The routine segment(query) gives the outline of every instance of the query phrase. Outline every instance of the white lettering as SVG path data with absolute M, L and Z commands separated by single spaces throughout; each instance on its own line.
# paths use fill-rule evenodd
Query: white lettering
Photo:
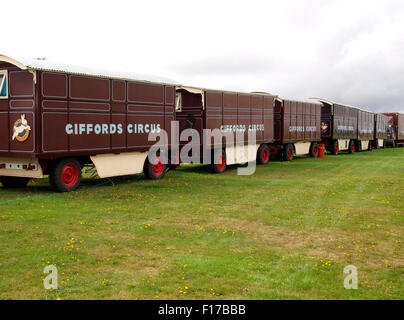
M 73 134 L 73 129 L 71 128 L 73 128 L 72 124 L 67 124 L 65 128 L 65 130 L 68 135 Z
M 101 125 L 97 124 L 94 126 L 94 131 L 96 134 L 100 134 L 101 132 Z

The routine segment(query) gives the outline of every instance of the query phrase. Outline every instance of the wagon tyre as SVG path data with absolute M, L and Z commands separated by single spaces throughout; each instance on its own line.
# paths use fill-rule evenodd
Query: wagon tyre
M 339 148 L 338 141 L 334 141 L 332 145 L 332 147 L 331 151 L 333 155 L 338 155 L 339 151 Z
M 355 146 L 354 141 L 351 140 L 349 143 L 348 149 L 348 153 L 351 154 L 353 154 L 355 151 Z
M 362 145 L 361 141 L 357 141 L 356 144 L 356 152 L 361 152 L 362 150 Z
M 50 166 L 49 177 L 50 184 L 53 189 L 58 192 L 68 192 L 76 190 L 79 186 L 82 178 L 81 171 L 81 164 L 77 159 L 73 158 L 59 159 Z
M 14 177 L 2 176 L 1 178 L 0 176 L 0 181 L 3 185 L 4 188 L 24 188 L 30 180 L 30 178 L 20 177 Z
M 268 163 L 269 162 L 270 154 L 270 150 L 267 145 L 261 145 L 258 150 L 257 155 L 257 162 L 260 164 L 264 165 Z
M 368 151 L 372 151 L 373 149 L 373 143 L 374 142 L 370 141 L 369 140 Z
M 311 144 L 310 149 L 310 156 L 314 158 L 317 158 L 319 155 L 319 145 L 315 142 Z
M 144 171 L 143 169 L 146 178 L 152 180 L 158 180 L 163 178 L 167 170 L 167 165 L 165 164 L 163 159 L 159 156 L 157 156 L 152 163 L 151 163 L 147 157 L 144 166 Z
M 212 159 L 211 168 L 214 173 L 222 173 L 226 170 L 227 166 L 227 162 L 226 155 L 224 150 L 220 150 L 218 151 L 213 151 Z
M 293 145 L 291 144 L 287 144 L 284 150 L 284 160 L 287 161 L 292 161 L 293 159 L 293 154 L 294 150 L 293 149 Z

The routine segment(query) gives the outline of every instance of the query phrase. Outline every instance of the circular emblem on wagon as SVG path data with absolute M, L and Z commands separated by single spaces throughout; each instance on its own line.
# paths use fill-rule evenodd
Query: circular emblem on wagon
M 321 122 L 321 129 L 322 133 L 326 133 L 328 130 L 328 123 L 324 122 Z
M 12 140 L 16 140 L 22 142 L 28 139 L 30 132 L 31 129 L 26 119 L 25 118 L 25 114 L 23 114 L 20 119 L 19 119 L 14 123 Z

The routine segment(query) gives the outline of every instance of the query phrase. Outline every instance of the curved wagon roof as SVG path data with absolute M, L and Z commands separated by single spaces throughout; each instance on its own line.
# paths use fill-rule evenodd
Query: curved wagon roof
M 333 106 L 334 105 L 338 105 L 342 106 L 356 109 L 367 112 L 374 113 L 374 111 L 362 107 L 358 107 L 346 104 L 333 101 L 327 100 L 328 99 L 318 98 L 309 98 L 311 99 L 319 101 L 319 102 Z
M 136 81 L 157 83 L 175 85 L 179 85 L 178 82 L 168 78 L 154 76 L 121 71 L 116 71 L 97 69 L 74 65 L 60 63 L 43 58 L 32 58 L 20 57 L 12 58 L 8 56 L 0 54 L 0 67 L 5 64 L 11 64 L 23 70 L 36 70 L 65 73 L 81 75 L 87 76 L 109 78 L 125 80 L 131 80 Z
M 279 97 L 279 96 L 275 98 L 280 102 L 287 101 L 295 102 L 306 103 L 312 104 L 323 105 L 323 103 L 317 100 L 313 99 L 295 98 L 289 98 Z

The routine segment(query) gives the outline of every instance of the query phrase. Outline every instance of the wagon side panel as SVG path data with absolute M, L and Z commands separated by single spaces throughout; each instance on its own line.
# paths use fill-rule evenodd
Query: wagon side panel
M 372 140 L 374 135 L 374 117 L 372 113 L 370 112 L 365 111 L 361 110 L 358 110 L 358 135 L 359 140 L 363 140 L 365 141 Z
M 264 128 L 263 139 L 266 143 L 273 142 L 275 138 L 274 128 L 276 128 L 276 126 L 274 126 L 274 97 L 264 96 L 264 100 L 263 119 Z
M 264 130 L 263 121 L 263 111 L 264 103 L 263 96 L 253 95 L 252 94 L 251 101 L 251 126 L 250 130 L 256 133 L 256 144 L 261 144 L 263 141 L 263 134 Z
M 284 100 L 283 105 L 283 110 L 282 114 L 283 116 L 281 120 L 282 122 L 282 143 L 287 143 L 291 141 L 293 141 L 293 134 L 290 129 L 291 127 L 295 125 L 295 116 L 292 110 L 292 102 L 287 100 Z
M 3 139 L 0 148 L 1 152 L 12 154 L 22 157 L 29 157 L 34 155 L 36 151 L 37 135 L 37 122 L 35 101 L 36 97 L 36 88 L 34 78 L 34 74 L 25 70 L 17 70 L 11 67 L 7 72 L 7 83 L 4 84 L 8 92 L 8 99 L 2 99 L 0 111 L 1 119 L 1 131 Z
M 342 105 L 334 104 L 334 112 L 333 135 L 333 139 L 358 139 L 358 109 Z
M 128 106 L 127 104 L 127 123 L 126 138 L 128 149 L 143 151 L 147 151 L 156 141 L 149 141 L 149 134 L 155 132 L 160 132 L 161 130 L 166 128 L 165 123 L 165 86 L 158 84 L 154 84 L 134 82 L 131 81 L 127 83 Z
M 248 129 L 251 123 L 251 102 L 250 95 L 244 94 L 238 94 L 238 125 L 240 129 L 240 130 L 244 131 L 244 141 L 247 142 L 248 140 Z
M 398 140 L 404 140 L 404 114 L 399 114 L 398 113 L 397 122 Z
M 224 131 L 232 132 L 236 132 L 240 130 L 237 126 L 238 122 L 238 118 L 237 101 L 238 98 L 236 93 L 223 93 L 223 121 Z M 234 136 L 235 138 L 235 133 Z
M 218 129 L 220 130 L 223 124 L 223 93 L 221 92 L 207 91 L 205 94 L 206 107 L 205 114 L 205 128 L 211 130 Z M 220 147 L 223 145 L 216 142 L 215 145 L 212 140 L 212 147 Z

